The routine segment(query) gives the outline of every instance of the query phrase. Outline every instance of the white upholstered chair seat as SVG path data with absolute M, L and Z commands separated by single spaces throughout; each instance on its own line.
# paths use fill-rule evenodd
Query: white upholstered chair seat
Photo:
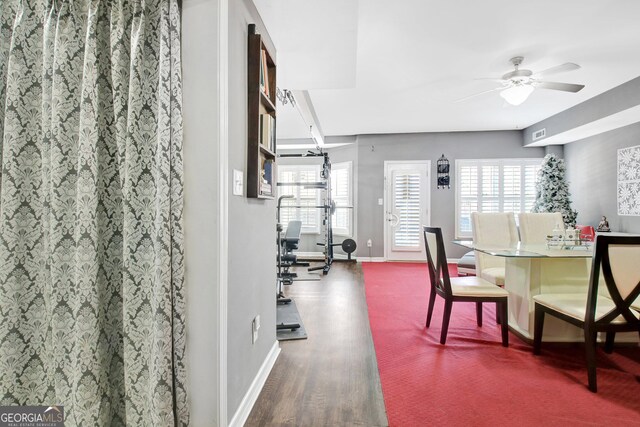
M 492 267 L 490 268 L 485 268 L 481 273 L 481 277 L 491 283 L 504 288 L 505 282 L 505 268 L 499 267 Z
M 450 281 L 453 295 L 455 296 L 492 297 L 508 296 L 508 292 L 481 278 L 477 277 L 473 277 L 461 277 L 451 278 Z
M 534 301 L 540 304 L 550 308 L 556 311 L 579 320 L 584 321 L 586 312 L 587 302 L 587 294 L 542 294 L 533 297 Z M 597 302 L 596 307 L 595 320 L 597 321 L 612 310 L 616 308 L 615 303 L 610 298 L 600 295 Z M 620 316 L 610 323 L 625 323 L 624 317 Z

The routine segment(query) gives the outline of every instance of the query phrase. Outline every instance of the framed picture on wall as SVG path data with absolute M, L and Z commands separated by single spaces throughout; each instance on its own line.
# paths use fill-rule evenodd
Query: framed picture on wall
M 617 196 L 618 214 L 624 216 L 640 216 L 640 145 L 631 147 L 619 149 L 617 153 Z

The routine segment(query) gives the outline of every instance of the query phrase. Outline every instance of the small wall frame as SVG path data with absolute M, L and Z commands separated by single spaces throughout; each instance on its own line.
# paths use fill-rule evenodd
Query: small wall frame
M 437 189 L 450 189 L 450 164 L 448 159 L 443 154 L 438 160 L 436 165 L 437 169 Z

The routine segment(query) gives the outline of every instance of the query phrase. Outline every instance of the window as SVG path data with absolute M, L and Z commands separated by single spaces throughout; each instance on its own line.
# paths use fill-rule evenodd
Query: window
M 456 160 L 456 237 L 471 237 L 472 233 L 471 222 L 471 212 L 530 212 L 534 204 L 536 193 L 535 184 L 538 171 L 541 166 L 541 159 L 498 159 L 496 160 Z
M 312 188 L 304 188 L 304 186 L 294 185 L 289 186 L 278 186 L 278 197 L 284 195 L 291 195 L 293 198 L 282 200 L 280 215 L 280 222 L 286 227 L 289 221 L 296 220 L 302 221 L 302 233 L 320 233 L 320 210 L 314 207 L 320 205 L 320 195 L 323 190 Z M 316 182 L 320 182 L 320 165 L 278 165 L 278 183 L 293 183 Z
M 337 235 L 352 236 L 352 226 L 351 228 L 353 214 L 352 203 L 353 203 L 352 190 L 352 162 L 345 162 L 343 163 L 337 163 L 332 165 L 331 176 L 331 195 L 336 205 L 336 209 L 335 213 L 332 217 L 332 221 L 333 233 Z

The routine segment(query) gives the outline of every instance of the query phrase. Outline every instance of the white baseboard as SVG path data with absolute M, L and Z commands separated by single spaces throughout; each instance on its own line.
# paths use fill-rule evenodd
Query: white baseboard
M 245 424 L 256 401 L 274 365 L 281 350 L 277 340 L 273 345 L 262 365 L 235 413 L 229 424 L 229 427 L 241 427 Z
M 358 262 L 386 262 L 386 258 L 384 257 L 366 257 L 358 256 L 357 259 Z

